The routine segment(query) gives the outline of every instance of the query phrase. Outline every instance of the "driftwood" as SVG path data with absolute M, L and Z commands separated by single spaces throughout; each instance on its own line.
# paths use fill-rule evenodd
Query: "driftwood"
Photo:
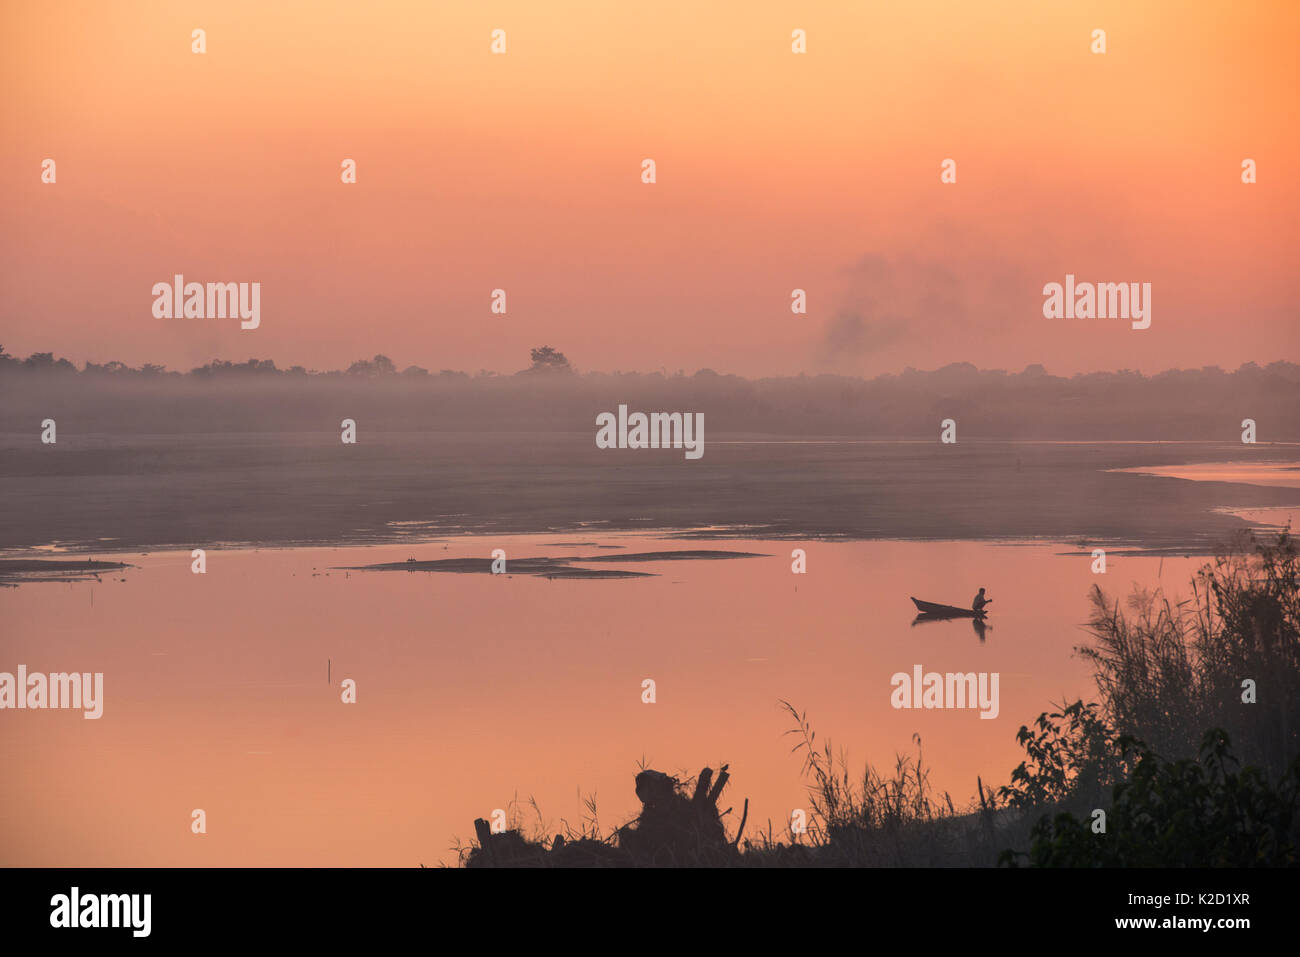
M 709 789 L 713 773 L 712 768 L 706 767 L 701 770 L 698 777 L 695 791 L 693 799 L 695 803 L 699 804 L 708 799 Z
M 709 793 L 708 798 L 709 803 L 716 806 L 722 790 L 729 778 L 728 765 L 723 765 L 719 773 L 718 778 Z M 705 771 L 710 770 L 706 768 Z
M 636 819 L 618 830 L 609 839 L 588 837 L 567 840 L 557 833 L 548 850 L 543 843 L 528 841 L 516 829 L 493 835 L 489 822 L 481 817 L 474 822 L 478 846 L 471 851 L 466 861 L 467 866 L 715 866 L 731 864 L 741 859 L 738 847 L 748 816 L 748 798 L 735 838 L 728 838 L 717 805 L 730 776 L 726 764 L 716 774 L 709 766 L 702 769 L 689 796 L 686 788 L 677 777 L 647 768 L 636 775 L 635 790 L 643 808 Z
M 653 809 L 665 806 L 677 795 L 678 782 L 676 778 L 655 770 L 645 770 L 636 775 L 635 786 L 637 797 L 642 803 L 644 809 Z

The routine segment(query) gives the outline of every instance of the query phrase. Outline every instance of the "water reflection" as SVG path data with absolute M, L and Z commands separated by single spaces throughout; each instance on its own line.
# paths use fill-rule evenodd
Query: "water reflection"
M 991 630 L 991 626 L 987 624 L 985 619 L 938 615 L 922 614 L 916 614 L 911 623 L 912 628 L 924 624 L 931 624 L 943 622 L 955 622 L 969 620 L 971 624 L 972 629 L 980 642 L 984 642 L 986 638 L 986 631 Z
M 798 759 L 789 754 L 780 699 L 796 703 L 859 771 L 865 761 L 886 766 L 922 732 L 933 784 L 959 801 L 974 794 L 976 777 L 1003 779 L 1023 758 L 1014 730 L 1065 696 L 1088 696 L 1094 687 L 1087 666 L 1074 655 L 1093 582 L 1086 549 L 1066 555 L 1060 545 L 960 542 L 728 540 L 722 548 L 754 557 L 707 561 L 668 535 L 599 535 L 477 536 L 354 548 L 209 549 L 206 575 L 192 574 L 189 550 L 94 556 L 132 566 L 99 582 L 26 584 L 0 591 L 0 670 L 105 672 L 103 718 L 30 710 L 0 712 L 1 861 L 16 866 L 408 866 L 455 861 L 449 844 L 517 795 L 536 797 L 547 820 L 576 819 L 585 809 L 577 795 L 598 794 L 602 822 L 619 823 L 638 809 L 630 772 L 641 758 L 676 769 L 730 763 L 737 799 L 749 798 L 751 820 L 781 822 L 808 799 Z M 963 710 L 894 709 L 889 676 L 919 665 L 928 671 L 1001 673 L 1001 716 L 984 721 Z M 995 613 L 999 641 L 970 641 L 964 623 L 910 615 L 909 594 L 970 594 L 982 583 L 1008 602 Z M 1186 583 L 1195 562 L 1151 557 L 1111 555 L 1107 591 L 1126 594 L 1131 583 Z M 624 568 L 645 577 L 564 579 L 535 574 L 540 558 L 591 571 Z M 198 840 L 188 827 L 194 807 L 221 824 L 220 840 Z M 795 546 L 808 552 L 807 572 L 791 573 Z M 494 549 L 506 552 L 506 574 L 490 573 Z M 340 683 L 355 681 L 356 704 L 342 702 Z M 657 682 L 657 702 L 642 701 L 647 677 Z M 981 640 L 989 623 L 966 618 Z M 401 571 L 356 571 L 396 563 Z

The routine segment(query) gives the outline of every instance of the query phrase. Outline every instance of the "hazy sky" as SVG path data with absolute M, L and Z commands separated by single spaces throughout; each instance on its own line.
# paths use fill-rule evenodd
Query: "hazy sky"
M 1039 361 L 1055 372 L 1300 360 L 1297 173 L 1300 5 L 1290 2 L 820 2 L 364 2 L 53 2 L 6 3 L 0 18 L 1 343 L 13 354 L 48 349 L 77 361 L 156 361 L 175 367 L 253 356 L 329 369 L 381 351 L 401 365 L 515 371 L 542 342 L 562 349 L 581 369 L 714 369 L 751 375 L 830 371 L 871 374 L 962 360 L 1014 370 Z M 242 332 L 236 320 L 155 320 L 151 286 L 180 272 L 189 280 L 261 282 L 261 328 Z M 1043 319 L 1043 285 L 1069 273 L 1083 281 L 1152 283 L 1152 328 L 1134 332 L 1126 321 Z M 808 316 L 790 314 L 793 288 L 808 290 Z M 508 315 L 490 314 L 490 292 L 506 289 Z M 1258 184 L 1241 183 L 1242 159 L 1258 162 Z M 491 30 L 506 30 L 507 54 L 490 53 Z M 344 158 L 357 160 L 357 184 L 339 181 Z M 642 159 L 656 160 L 658 183 L 641 183 Z M 940 163 L 956 160 L 957 183 L 940 183 Z M 791 53 L 793 29 L 807 31 L 807 54 Z M 1106 30 L 1107 53 L 1090 53 L 1093 29 Z M 206 30 L 207 53 L 191 53 L 192 29 Z M 57 183 L 41 183 L 43 159 L 57 161 Z

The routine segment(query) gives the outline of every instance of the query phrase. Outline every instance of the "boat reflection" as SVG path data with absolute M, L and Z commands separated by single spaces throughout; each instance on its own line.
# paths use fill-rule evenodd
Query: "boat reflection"
M 938 622 L 947 622 L 963 620 L 970 620 L 974 633 L 981 642 L 985 641 L 987 631 L 990 627 L 984 618 L 974 618 L 966 619 L 955 616 L 937 615 L 921 613 L 915 616 L 911 623 L 912 628 L 922 624 Z

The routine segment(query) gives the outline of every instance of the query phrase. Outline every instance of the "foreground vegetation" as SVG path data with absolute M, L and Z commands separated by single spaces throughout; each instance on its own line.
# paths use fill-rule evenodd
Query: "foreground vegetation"
M 972 805 L 961 808 L 932 788 L 921 755 L 899 757 L 887 773 L 870 766 L 855 776 L 827 741 L 819 747 L 806 714 L 783 702 L 792 717 L 796 752 L 802 752 L 811 803 L 804 833 L 743 835 L 748 804 L 733 834 L 725 826 L 734 809 L 718 811 L 728 769 L 684 781 L 647 769 L 636 777 L 643 810 L 634 822 L 602 834 L 594 812 L 575 832 L 526 838 L 518 826 L 497 835 L 479 820 L 477 842 L 460 853 L 465 866 L 1163 866 L 1295 866 L 1300 834 L 1300 558 L 1288 531 L 1267 545 L 1244 538 L 1196 573 L 1191 600 L 1175 604 L 1159 592 L 1137 592 L 1122 606 L 1094 588 L 1090 643 L 1076 650 L 1093 664 L 1100 702 L 1077 701 L 1041 715 L 1016 735 L 1026 758 L 996 790 L 978 780 Z

